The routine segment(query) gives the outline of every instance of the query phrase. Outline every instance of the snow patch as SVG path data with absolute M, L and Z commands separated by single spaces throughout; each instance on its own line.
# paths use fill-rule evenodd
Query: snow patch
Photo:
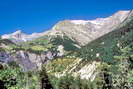
M 72 23 L 77 24 L 83 24 L 84 25 L 88 23 L 90 21 L 80 20 L 71 20 Z
M 108 20 L 110 19 L 107 18 L 98 18 L 94 20 L 71 20 L 71 22 L 78 25 L 78 24 L 85 25 L 89 23 L 91 23 L 95 25 L 102 25 Z

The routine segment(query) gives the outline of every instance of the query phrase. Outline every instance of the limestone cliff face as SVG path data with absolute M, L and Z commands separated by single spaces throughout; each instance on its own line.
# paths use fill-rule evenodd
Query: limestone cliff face
M 16 51 L 14 50 L 8 51 L 5 49 L 10 47 L 9 46 L 4 44 L 1 44 L 0 47 L 0 64 L 1 62 L 4 63 L 8 63 L 12 61 L 14 61 L 21 67 L 23 67 L 21 68 L 25 71 L 33 70 L 37 70 L 35 69 L 40 70 L 42 65 L 43 64 L 44 64 L 48 62 L 56 57 L 59 57 L 64 55 L 63 46 L 59 46 L 58 48 L 60 49 L 59 52 L 54 52 L 50 51 L 42 52 L 39 56 L 39 54 L 32 53 L 27 51 L 21 50 Z M 1 50 L 2 49 L 4 50 Z
M 83 64 L 83 60 L 78 58 L 76 59 L 74 59 L 76 60 L 72 62 L 74 63 L 69 64 L 66 69 L 62 72 L 60 72 L 54 73 L 56 77 L 61 78 L 59 77 L 66 76 L 66 74 L 72 74 L 72 76 L 76 77 L 80 76 L 81 79 L 86 79 L 92 81 L 93 81 L 98 73 L 99 73 L 97 69 L 101 63 L 100 62 L 92 61 L 94 62 L 89 62 L 85 64 Z M 85 66 L 79 67 L 79 64 L 80 66 L 81 64 Z
M 41 55 L 38 55 L 36 54 L 23 51 L 18 51 L 14 54 L 9 53 L 11 52 L 6 52 L 2 51 L 0 53 L 0 62 L 4 63 L 8 63 L 12 61 L 15 61 L 18 65 L 19 63 L 19 66 L 23 68 L 24 71 L 34 70 L 38 69 L 36 70 L 40 70 L 41 68 L 42 63 L 44 63 L 48 62 L 48 61 L 53 59 L 53 54 L 52 56 L 51 52 L 48 52 L 44 54 L 43 52 Z

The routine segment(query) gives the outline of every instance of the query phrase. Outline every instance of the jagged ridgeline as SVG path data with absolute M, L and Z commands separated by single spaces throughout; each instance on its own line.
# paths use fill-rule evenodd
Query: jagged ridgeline
M 113 60 L 112 60 L 114 55 L 119 55 L 121 54 L 120 50 L 125 47 L 131 44 L 132 42 L 133 44 L 133 16 L 131 16 L 118 27 L 117 28 L 117 29 L 97 39 L 88 44 L 78 51 L 78 56 L 82 57 L 84 59 L 93 60 L 97 60 L 95 59 L 107 62 L 113 62 Z

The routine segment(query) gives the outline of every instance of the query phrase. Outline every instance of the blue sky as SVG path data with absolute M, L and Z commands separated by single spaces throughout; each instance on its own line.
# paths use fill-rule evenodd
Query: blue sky
M 89 19 L 93 19 L 101 17 L 106 17 L 111 15 L 119 10 L 128 10 L 133 9 L 133 0 L 0 0 L 0 34 L 4 34 L 13 32 L 17 30 L 17 29 L 21 29 L 24 32 L 29 34 L 35 32 L 42 32 L 49 29 L 60 20 L 71 19 L 82 19 L 86 20 Z

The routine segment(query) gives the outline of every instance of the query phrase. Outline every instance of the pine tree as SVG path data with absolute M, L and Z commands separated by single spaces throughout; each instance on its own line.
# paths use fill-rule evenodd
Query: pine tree
M 40 89 L 53 89 L 53 87 L 50 82 L 49 79 L 49 78 L 46 72 L 45 67 L 42 67 L 42 69 L 40 73 L 40 81 L 41 85 Z

